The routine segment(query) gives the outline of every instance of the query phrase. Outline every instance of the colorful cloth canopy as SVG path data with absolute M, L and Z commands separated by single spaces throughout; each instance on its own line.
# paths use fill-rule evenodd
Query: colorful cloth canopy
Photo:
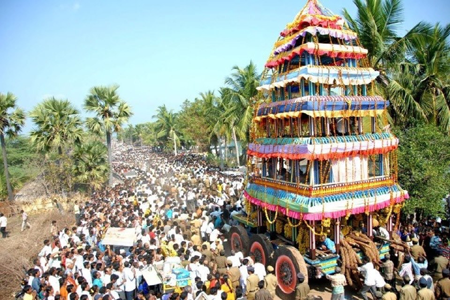
M 244 193 L 245 198 L 252 203 L 272 211 L 278 211 L 288 216 L 296 219 L 313 220 L 321 220 L 325 218 L 337 218 L 346 216 L 348 214 L 356 214 L 375 211 L 382 209 L 394 204 L 402 202 L 409 198 L 408 194 L 401 189 L 398 184 L 365 190 L 361 190 L 354 192 L 344 192 L 337 194 L 328 196 L 312 198 L 289 192 L 283 190 L 279 190 L 254 184 L 249 184 Z
M 366 57 L 368 50 L 358 46 L 340 45 L 334 45 L 319 43 L 315 43 L 309 42 L 301 45 L 290 51 L 276 56 L 264 65 L 268 68 L 272 68 L 281 65 L 287 61 L 291 61 L 294 57 L 303 55 L 301 54 L 306 51 L 307 53 L 321 56 L 324 55 L 334 58 L 360 59 Z
M 389 102 L 378 96 L 306 96 L 288 100 L 260 104 L 254 121 L 259 121 L 267 117 L 272 118 L 298 117 L 302 113 L 315 117 L 342 117 L 374 115 L 380 114 L 389 106 Z
M 315 26 L 310 26 L 301 30 L 296 34 L 292 36 L 284 38 L 280 40 L 275 43 L 275 47 L 277 47 L 273 53 L 275 56 L 281 53 L 289 50 L 294 47 L 298 39 L 302 37 L 305 37 L 307 33 L 315 36 L 318 35 L 328 35 L 335 38 L 341 39 L 345 41 L 349 41 L 357 39 L 357 35 L 355 32 L 348 30 L 344 30 L 327 28 Z
M 282 158 L 296 160 L 302 159 L 313 160 L 318 160 L 339 159 L 345 157 L 358 155 L 363 156 L 388 153 L 398 147 L 398 138 L 388 138 L 390 139 L 369 140 L 365 141 L 345 142 L 317 144 L 305 144 L 297 145 L 293 144 L 279 145 L 275 144 L 269 145 L 265 145 L 250 143 L 247 153 L 250 155 L 262 158 Z
M 256 89 L 261 90 L 270 90 L 276 88 L 284 87 L 288 84 L 298 82 L 303 79 L 316 83 L 335 85 L 365 85 L 370 83 L 378 77 L 379 73 L 371 68 L 362 68 L 340 67 L 336 66 L 332 67 L 326 66 L 303 66 L 288 73 L 282 76 L 273 78 L 269 74 L 266 79 L 261 81 L 261 85 Z

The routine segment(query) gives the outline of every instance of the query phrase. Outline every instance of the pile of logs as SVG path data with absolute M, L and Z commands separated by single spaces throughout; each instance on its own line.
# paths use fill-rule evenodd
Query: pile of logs
M 350 233 L 346 238 L 346 240 L 351 246 L 356 246 L 363 251 L 364 255 L 368 257 L 374 265 L 375 266 L 379 266 L 380 264 L 380 259 L 379 252 L 377 248 L 375 243 L 367 236 L 363 234 L 358 235 L 354 233 Z
M 377 269 L 381 266 L 381 262 L 378 249 L 375 243 L 370 238 L 363 234 L 353 233 L 346 234 L 345 239 L 341 239 L 339 251 L 342 264 L 341 268 L 343 273 L 346 277 L 348 285 L 356 289 L 360 289 L 362 285 L 361 279 L 357 271 L 358 265 L 363 264 L 357 253 L 360 249 L 363 255 L 368 257 Z M 390 243 L 390 247 L 394 249 L 399 255 L 399 264 L 403 263 L 403 257 L 405 253 L 409 253 L 409 247 L 407 243 L 403 242 L 398 238 L 398 239 L 394 236 L 392 240 L 385 240 Z
M 351 245 L 344 239 L 342 239 L 340 245 L 340 256 L 342 261 L 342 265 L 341 269 L 342 273 L 346 276 L 347 282 L 348 285 L 356 289 L 356 290 L 361 288 L 361 282 L 358 273 L 353 271 L 357 270 L 358 264 L 362 263 L 358 255 Z
M 363 264 L 360 258 L 355 250 L 355 248 L 362 250 L 364 256 L 368 256 L 375 266 L 380 266 L 380 259 L 378 250 L 375 243 L 368 237 L 363 234 L 359 235 L 356 233 L 351 233 L 346 236 L 345 239 L 342 239 L 340 245 L 340 254 L 342 262 L 342 274 L 345 274 L 347 280 L 347 284 L 357 290 L 362 287 L 362 283 L 358 272 L 356 272 L 358 265 Z

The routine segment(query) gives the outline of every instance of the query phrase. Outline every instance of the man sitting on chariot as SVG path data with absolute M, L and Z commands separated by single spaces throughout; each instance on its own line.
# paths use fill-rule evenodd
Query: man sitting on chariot
M 335 242 L 333 241 L 324 234 L 325 235 L 320 235 L 319 239 L 318 248 L 318 249 L 328 253 L 330 252 L 333 254 L 337 253 L 336 252 Z

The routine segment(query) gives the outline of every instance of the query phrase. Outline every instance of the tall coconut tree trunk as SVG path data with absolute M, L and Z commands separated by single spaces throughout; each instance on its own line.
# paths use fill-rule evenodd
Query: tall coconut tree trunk
M 219 147 L 219 151 L 221 152 L 217 152 L 220 159 L 220 169 L 222 170 L 224 167 L 225 154 L 225 150 L 226 149 L 222 148 L 222 139 L 220 138 L 218 139 Z
M 224 150 L 225 160 L 227 163 L 228 159 L 228 140 L 227 136 L 225 136 L 224 145 Z
M 0 139 L 2 151 L 4 168 L 5 178 L 7 188 L 8 196 L 8 200 L 13 201 L 14 199 L 13 193 L 12 189 L 9 175 L 7 159 L 6 146 L 4 135 L 2 132 L 0 135 Z
M 112 158 L 112 152 L 111 137 L 111 133 L 112 132 L 108 131 L 106 133 L 106 137 L 108 156 L 109 175 L 109 185 L 111 186 L 113 182 L 113 177 Z
M 214 151 L 216 155 L 220 152 L 218 152 L 217 144 L 216 142 L 214 145 Z M 209 151 L 211 151 L 210 148 Z
M 239 148 L 237 143 L 237 139 L 235 131 L 235 127 L 233 125 L 232 130 L 233 139 L 235 144 L 236 157 L 237 167 L 241 166 L 240 165 L 239 157 L 239 153 L 238 148 Z
M 173 131 L 173 135 L 174 147 L 174 154 L 176 157 L 177 153 L 177 144 L 175 131 Z

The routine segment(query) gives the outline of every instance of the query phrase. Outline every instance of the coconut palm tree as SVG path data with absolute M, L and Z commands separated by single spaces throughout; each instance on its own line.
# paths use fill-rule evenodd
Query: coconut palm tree
M 433 26 L 422 22 L 416 25 L 401 38 L 398 34 L 399 25 L 403 22 L 402 14 L 403 10 L 401 0 L 354 0 L 357 10 L 357 17 L 353 19 L 345 9 L 343 13 L 348 22 L 350 28 L 358 34 L 361 44 L 368 49 L 368 65 L 381 72 L 375 87 L 378 93 L 382 94 L 392 102 L 390 113 L 391 120 L 396 124 L 404 128 L 418 122 L 431 122 L 450 132 L 449 83 L 449 73 L 450 69 L 449 56 L 449 44 L 448 40 L 450 27 L 437 24 Z
M 155 147 L 159 145 L 159 142 L 157 138 L 156 127 L 156 122 L 146 122 L 148 123 L 139 124 L 135 126 L 141 126 L 142 128 L 141 140 L 143 145 L 151 146 Z
M 222 116 L 226 123 L 230 126 L 233 139 L 235 144 L 238 167 L 240 165 L 238 147 L 237 141 L 239 136 L 240 141 L 249 142 L 249 131 L 253 116 L 253 106 L 257 92 L 257 88 L 259 84 L 260 75 L 256 72 L 256 67 L 251 61 L 249 65 L 242 69 L 237 66 L 232 67 L 233 72 L 230 77 L 226 78 L 225 82 L 228 87 L 222 91 L 222 102 L 225 108 L 225 112 Z
M 86 119 L 86 126 L 92 131 L 96 133 L 102 133 L 106 134 L 106 141 L 108 152 L 109 178 L 109 184 L 112 184 L 112 153 L 111 144 L 112 134 L 115 132 L 121 132 L 123 123 L 126 123 L 133 114 L 129 105 L 120 98 L 117 92 L 119 85 L 113 85 L 111 86 L 98 86 L 91 88 L 90 93 L 86 98 L 84 104 L 84 109 L 89 112 L 94 112 L 97 116 Z
M 143 138 L 148 129 L 148 127 L 144 124 L 138 124 L 134 126 L 133 137 L 137 139 L 136 140 L 140 141 L 139 142 L 139 146 L 143 146 L 142 145 Z
M 12 201 L 14 200 L 8 168 L 8 165 L 6 149 L 5 135 L 9 137 L 16 137 L 21 130 L 25 122 L 25 114 L 23 110 L 17 107 L 16 103 L 17 97 L 13 94 L 8 92 L 5 96 L 5 94 L 0 93 L 0 141 L 2 149 L 3 162 L 4 166 L 4 172 L 8 195 L 8 199 Z
M 345 8 L 342 13 L 346 19 L 351 30 L 356 32 L 363 47 L 368 50 L 368 60 L 369 66 L 380 72 L 380 79 L 382 83 L 387 80 L 386 75 L 387 69 L 400 59 L 402 59 L 402 51 L 398 51 L 404 47 L 403 39 L 399 38 L 398 31 L 403 21 L 403 8 L 401 0 L 352 0 L 357 8 L 356 18 L 353 18 Z
M 216 155 L 218 153 L 217 146 L 219 141 L 219 137 L 218 133 L 214 129 L 214 128 L 219 119 L 221 115 L 220 98 L 215 95 L 213 91 L 208 91 L 204 93 L 200 93 L 200 100 L 202 103 L 203 113 L 205 117 L 207 126 L 207 132 L 209 132 L 209 141 L 210 145 L 214 145 Z
M 132 124 L 128 124 L 128 126 L 126 127 L 117 134 L 119 140 L 120 140 L 125 143 L 126 142 L 130 144 L 131 145 L 133 145 L 134 135 L 135 128 L 134 127 Z
M 62 100 L 51 97 L 39 104 L 31 111 L 30 116 L 36 127 L 35 129 L 30 132 L 31 141 L 38 151 L 43 151 L 47 152 L 53 149 L 57 149 L 59 155 L 63 155 L 63 147 L 68 144 L 73 143 L 79 143 L 81 140 L 83 135 L 82 122 L 79 116 L 79 111 L 67 100 Z
M 174 155 L 177 155 L 177 145 L 180 140 L 180 132 L 178 128 L 178 124 L 177 121 L 178 115 L 171 111 L 167 110 L 167 108 L 164 104 L 163 106 L 159 106 L 157 110 L 157 114 L 151 118 L 156 118 L 156 124 L 155 128 L 157 133 L 157 139 L 170 140 L 170 138 L 173 142 L 174 150 Z
M 444 26 L 420 23 L 410 31 L 415 33 L 410 35 L 407 40 L 408 48 L 405 61 L 396 67 L 388 86 L 387 91 L 388 96 L 391 101 L 396 118 L 395 120 L 397 124 L 411 124 L 416 120 L 428 122 L 437 125 L 450 134 L 450 78 L 448 74 L 450 74 L 450 45 L 449 41 L 450 33 L 450 25 Z

